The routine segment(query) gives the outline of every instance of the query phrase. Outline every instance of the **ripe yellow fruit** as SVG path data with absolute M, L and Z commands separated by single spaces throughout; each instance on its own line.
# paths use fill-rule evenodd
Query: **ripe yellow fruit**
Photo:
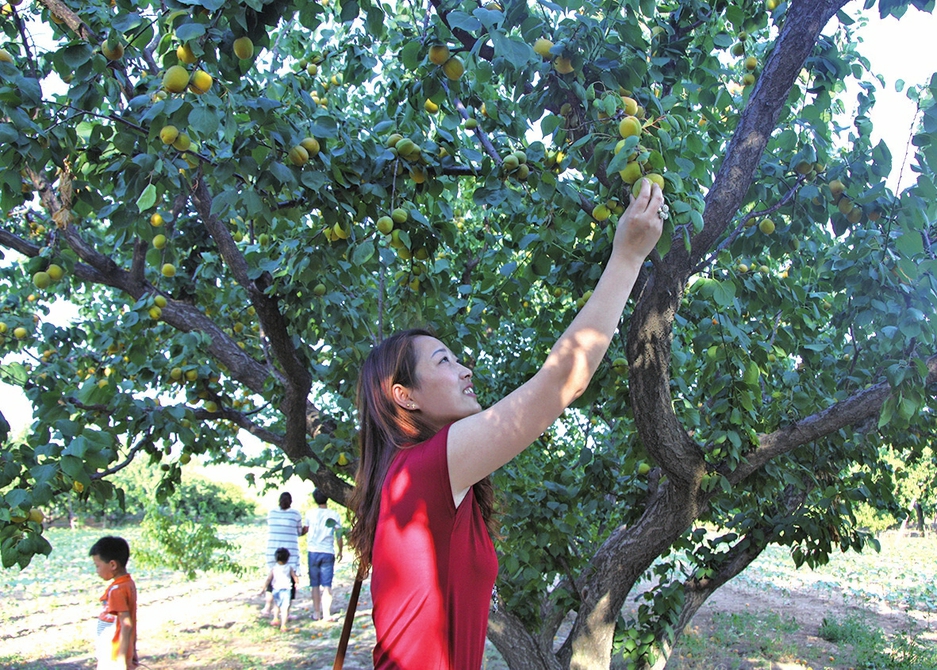
M 343 452 L 339 454 L 337 461 L 339 466 L 345 466 L 349 464 L 349 459 L 346 453 Z
M 164 221 L 163 217 L 158 213 L 153 213 L 150 218 L 150 222 L 151 226 L 155 227 L 159 227 L 163 225 Z
M 64 269 L 60 266 L 56 264 L 50 264 L 46 270 L 47 273 L 53 282 L 59 281 L 64 275 Z
M 756 69 L 758 62 L 754 56 L 750 56 L 745 59 L 744 65 L 747 70 L 752 71 Z
M 320 144 L 316 138 L 312 137 L 306 137 L 300 142 L 300 146 L 306 150 L 309 158 L 316 156 L 320 150 Z
M 108 60 L 113 61 L 119 60 L 124 54 L 124 46 L 118 42 L 113 42 L 110 40 L 105 40 L 101 46 L 102 53 Z
M 149 308 L 148 313 L 153 320 L 157 320 L 161 317 L 162 309 L 154 305 Z
M 168 303 L 168 301 L 165 296 L 157 295 L 154 299 L 154 304 L 162 309 L 166 307 Z
M 772 234 L 776 228 L 775 223 L 769 218 L 764 218 L 758 225 L 760 231 L 765 234 L 768 235 Z
M 426 99 L 423 106 L 425 111 L 430 114 L 435 114 L 440 110 L 439 105 L 430 99 Z
M 635 116 L 638 110 L 638 105 L 637 101 L 630 97 L 626 96 L 621 97 L 624 111 L 627 116 Z
M 754 84 L 756 80 L 755 75 L 751 73 L 746 73 L 742 79 L 742 83 L 744 87 L 750 86 Z
M 159 135 L 160 139 L 164 144 L 169 145 L 173 144 L 179 136 L 179 132 L 178 128 L 172 125 L 168 125 L 161 128 Z
M 171 93 L 181 93 L 185 91 L 189 83 L 189 76 L 188 72 L 183 66 L 177 65 L 173 65 L 166 70 L 163 77 L 163 88 Z
M 610 217 L 611 213 L 610 209 L 604 204 L 597 204 L 593 209 L 591 214 L 594 219 L 598 221 L 605 221 Z
M 28 517 L 30 521 L 37 523 L 42 523 L 45 519 L 44 514 L 40 510 L 36 509 L 32 509 L 29 513 Z
M 170 263 L 167 263 L 162 266 L 161 271 L 162 275 L 166 277 L 172 277 L 176 274 L 176 269 L 174 265 Z
M 301 167 L 307 163 L 309 158 L 309 152 L 301 145 L 296 145 L 289 150 L 288 155 L 291 162 L 297 167 Z
M 313 77 L 317 75 L 318 71 L 318 65 L 314 63 L 309 63 L 306 67 L 306 71 L 309 76 Z
M 0 62 L 13 63 L 13 59 L 10 53 L 5 49 L 0 49 Z
M 166 246 L 167 242 L 166 236 L 162 234 L 159 234 L 153 237 L 152 243 L 155 249 L 162 249 Z
M 194 64 L 198 59 L 188 43 L 178 46 L 177 49 L 176 54 L 179 61 L 188 64 Z
M 441 66 L 446 77 L 451 80 L 459 80 L 464 73 L 464 65 L 461 59 L 457 56 L 452 56 Z
M 85 487 L 84 486 L 82 482 L 78 481 L 74 481 L 72 485 L 72 488 L 74 492 L 78 493 L 82 493 Z
M 851 200 L 847 197 L 843 197 L 838 201 L 837 206 L 838 210 L 844 215 L 848 215 L 854 210 L 854 206 Z
M 40 289 L 44 289 L 48 287 L 51 283 L 51 278 L 48 273 L 41 271 L 34 274 L 33 278 L 33 282 L 36 287 Z
M 780 3 L 780 0 L 766 0 L 766 7 L 768 11 L 773 11 L 777 8 Z
M 202 70 L 197 70 L 192 76 L 190 84 L 190 90 L 199 95 L 203 94 L 209 91 L 213 83 L 213 79 L 210 74 Z
M 619 122 L 619 132 L 622 138 L 627 138 L 633 136 L 640 136 L 642 131 L 642 125 L 639 119 L 633 116 L 627 116 Z
M 533 46 L 534 52 L 544 58 L 548 58 L 551 56 L 550 49 L 555 45 L 551 40 L 541 37 L 536 40 Z
M 254 47 L 252 40 L 245 35 L 234 40 L 233 47 L 234 54 L 241 60 L 247 60 L 251 59 L 253 55 Z
M 183 152 L 188 151 L 191 145 L 191 141 L 186 133 L 180 133 L 172 144 L 173 147 L 179 151 Z
M 663 191 L 665 187 L 665 182 L 662 175 L 654 173 L 651 173 L 644 176 L 644 178 L 652 183 L 656 183 L 661 189 Z M 643 179 L 639 179 L 632 185 L 632 196 L 637 197 L 640 192 Z
M 624 169 L 619 171 L 619 174 L 623 182 L 629 184 L 633 184 L 641 178 L 642 174 L 642 170 L 640 164 L 636 161 L 630 161 Z
M 805 161 L 801 161 L 795 166 L 795 170 L 798 174 L 805 175 L 809 174 L 813 169 L 813 164 L 809 162 Z
M 574 69 L 570 59 L 563 56 L 559 56 L 553 61 L 553 66 L 556 71 L 561 74 L 570 74 Z
M 429 60 L 436 65 L 443 65 L 450 59 L 450 52 L 448 46 L 436 44 L 431 46 L 429 50 Z
M 845 190 L 845 186 L 842 181 L 835 179 L 829 182 L 829 187 L 832 194 L 835 198 L 839 198 Z
M 427 178 L 427 174 L 423 168 L 418 166 L 414 166 L 409 169 L 409 175 L 412 180 L 417 184 L 421 184 L 425 182 Z
M 332 230 L 335 238 L 344 240 L 350 238 L 350 226 L 338 222 L 334 224 Z
M 21 340 L 27 338 L 28 332 L 25 327 L 20 326 L 14 329 L 13 334 L 15 338 Z
M 377 219 L 376 225 L 377 229 L 384 235 L 390 234 L 394 227 L 394 223 L 393 219 L 389 216 L 384 215 Z

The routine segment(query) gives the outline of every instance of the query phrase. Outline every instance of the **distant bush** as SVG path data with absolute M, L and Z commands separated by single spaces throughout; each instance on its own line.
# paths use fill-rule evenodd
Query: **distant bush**
M 178 482 L 164 482 L 161 471 L 142 462 L 135 462 L 109 479 L 115 487 L 115 495 L 102 503 L 92 498 L 81 500 L 77 496 L 61 499 L 44 511 L 48 517 L 55 519 L 70 518 L 88 518 L 109 523 L 121 523 L 131 520 L 142 520 L 152 502 L 155 492 L 166 489 L 168 484 L 173 490 L 164 503 L 166 513 L 173 517 L 196 519 L 210 518 L 213 522 L 225 524 L 248 519 L 256 515 L 256 504 L 245 496 L 241 489 L 231 483 L 216 483 L 198 475 L 187 474 Z
M 168 502 L 169 511 L 175 516 L 183 516 L 193 519 L 204 519 L 209 518 L 220 524 L 232 523 L 253 517 L 256 513 L 255 504 L 244 497 L 240 489 L 231 484 L 220 484 L 198 477 L 190 477 L 177 487 L 176 493 Z
M 232 558 L 238 546 L 218 537 L 210 515 L 206 515 L 199 518 L 182 516 L 164 507 L 151 506 L 147 512 L 141 525 L 142 531 L 141 539 L 135 548 L 134 558 L 143 567 L 164 567 L 184 573 L 191 580 L 196 578 L 198 572 L 229 572 L 240 576 L 247 569 Z

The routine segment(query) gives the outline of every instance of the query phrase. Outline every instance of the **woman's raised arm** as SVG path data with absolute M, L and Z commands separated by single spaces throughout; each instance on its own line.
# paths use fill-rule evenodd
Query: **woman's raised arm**
M 590 298 L 554 345 L 543 366 L 530 380 L 488 409 L 456 421 L 449 430 L 447 448 L 450 479 L 456 505 L 460 503 L 468 488 L 506 463 L 528 446 L 553 423 L 567 406 L 583 393 L 607 350 L 642 264 L 657 242 L 661 233 L 661 219 L 658 213 L 664 201 L 660 188 L 644 179 L 640 192 L 620 218 L 614 239 L 612 254 Z

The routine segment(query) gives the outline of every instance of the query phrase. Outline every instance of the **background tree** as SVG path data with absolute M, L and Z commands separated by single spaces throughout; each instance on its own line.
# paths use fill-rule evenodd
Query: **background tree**
M 529 3 L 432 2 L 424 5 L 297 1 L 38 2 L 4 6 L 0 82 L 0 246 L 10 251 L 0 273 L 4 377 L 24 387 L 38 417 L 25 441 L 5 441 L 0 472 L 0 554 L 7 567 L 50 549 L 26 511 L 68 494 L 104 500 L 115 494 L 109 477 L 136 459 L 167 466 L 159 495 L 171 497 L 180 480 L 179 462 L 192 453 L 245 462 L 236 434 L 244 429 L 270 446 L 257 460 L 275 477 L 299 473 L 342 502 L 354 467 L 354 373 L 371 346 L 394 328 L 429 323 L 473 361 L 483 397 L 496 398 L 531 374 L 595 281 L 608 250 L 611 227 L 639 176 L 662 181 L 670 212 L 664 236 L 639 281 L 633 308 L 591 388 L 540 443 L 497 475 L 505 500 L 502 568 L 488 632 L 512 668 L 607 668 L 614 658 L 658 667 L 703 601 L 773 543 L 789 546 L 796 563 L 823 564 L 835 549 L 862 548 L 870 541 L 851 511 L 857 501 L 892 504 L 891 468 L 879 449 L 895 443 L 919 451 L 933 428 L 934 339 L 935 84 L 909 92 L 920 102 L 913 185 L 896 194 L 884 187 L 892 156 L 869 138 L 876 86 L 865 59 L 857 52 L 847 5 L 864 20 L 933 7 L 933 0 L 815 0 Z M 56 326 L 47 316 L 56 299 L 78 305 L 78 319 Z M 862 81 L 852 123 L 846 124 L 845 80 Z M 641 578 L 650 585 L 626 620 L 621 609 Z M 573 627 L 554 651 L 554 637 L 572 612 Z

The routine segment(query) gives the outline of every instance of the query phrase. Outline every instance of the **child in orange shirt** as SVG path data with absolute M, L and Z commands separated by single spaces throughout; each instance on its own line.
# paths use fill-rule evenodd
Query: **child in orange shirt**
M 136 650 L 137 616 L 137 596 L 135 583 L 125 568 L 130 554 L 128 543 L 121 537 L 105 536 L 94 543 L 89 552 L 94 562 L 98 576 L 105 580 L 111 580 L 100 599 L 103 605 L 102 612 L 98 615 L 96 641 L 97 665 L 98 670 L 131 670 L 139 665 Z

